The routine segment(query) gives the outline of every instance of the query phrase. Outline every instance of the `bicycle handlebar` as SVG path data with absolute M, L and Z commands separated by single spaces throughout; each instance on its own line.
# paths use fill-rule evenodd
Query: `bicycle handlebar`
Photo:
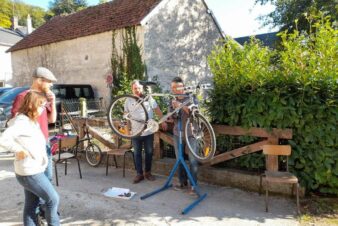
M 210 89 L 212 88 L 210 83 L 206 83 L 204 84 L 200 84 L 192 86 L 180 87 L 176 89 L 179 90 L 190 91 L 194 90 L 203 89 L 205 90 Z

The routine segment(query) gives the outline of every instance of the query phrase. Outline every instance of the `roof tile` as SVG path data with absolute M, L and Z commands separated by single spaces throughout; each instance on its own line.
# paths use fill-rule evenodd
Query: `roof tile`
M 75 13 L 65 16 L 56 16 L 34 31 L 15 45 L 11 47 L 8 51 L 14 51 L 48 44 L 95 34 L 130 26 L 139 25 L 141 21 L 161 0 L 113 0 L 113 1 L 95 6 L 90 7 Z

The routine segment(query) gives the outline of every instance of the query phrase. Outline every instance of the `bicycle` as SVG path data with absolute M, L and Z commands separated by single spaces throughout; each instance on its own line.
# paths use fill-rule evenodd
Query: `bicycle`
M 81 149 L 85 151 L 85 153 L 86 159 L 89 164 L 90 165 L 94 167 L 99 166 L 102 160 L 102 152 L 100 147 L 96 144 L 92 142 L 92 138 L 87 124 L 87 119 L 85 119 L 85 122 L 83 126 L 83 130 L 85 134 L 84 138 L 80 139 L 79 142 L 79 146 L 82 147 L 82 146 L 85 148 Z
M 150 88 L 148 94 L 142 98 L 131 95 L 125 95 L 117 96 L 112 102 L 108 110 L 108 121 L 111 128 L 119 137 L 130 139 L 140 135 L 143 131 L 148 130 L 154 133 L 159 129 L 159 124 L 163 123 L 170 117 L 180 112 L 184 106 L 189 107 L 190 113 L 184 128 L 184 133 L 187 146 L 196 159 L 202 162 L 208 161 L 214 156 L 216 149 L 216 138 L 212 127 L 206 118 L 200 113 L 198 104 L 193 103 L 196 95 L 201 89 L 205 90 L 210 88 L 210 84 L 197 84 L 199 85 L 185 87 L 186 94 L 172 94 L 152 93 Z M 153 119 L 149 119 L 144 103 L 146 101 L 153 97 L 164 97 L 175 98 L 179 96 L 187 97 L 187 100 L 183 102 L 180 106 L 173 111 L 169 112 L 157 121 Z M 153 82 L 140 82 L 144 86 L 149 87 L 157 84 Z M 127 112 L 125 110 L 127 104 L 133 108 Z M 138 127 L 133 126 L 131 131 L 131 124 L 136 124 Z
M 83 118 L 84 122 L 82 126 L 82 131 L 84 131 L 84 135 L 82 139 L 79 139 L 78 146 L 81 149 L 78 151 L 83 151 L 85 152 L 85 156 L 88 163 L 90 165 L 94 167 L 98 166 L 101 162 L 103 157 L 102 154 L 101 148 L 96 144 L 92 142 L 92 137 L 89 131 L 88 122 L 88 118 Z M 68 135 L 72 135 L 68 133 L 70 132 L 68 131 L 74 131 L 75 129 L 76 133 L 80 132 L 76 128 L 74 120 L 71 115 L 73 113 L 68 111 L 67 110 L 62 104 L 62 110 L 61 115 L 66 117 L 69 123 L 67 124 L 72 128 L 64 128 L 62 121 L 61 122 L 61 127 L 64 133 L 65 130 L 67 134 Z M 55 147 L 57 151 L 57 146 L 53 147 L 53 145 L 58 145 L 58 141 L 51 146 L 52 153 Z

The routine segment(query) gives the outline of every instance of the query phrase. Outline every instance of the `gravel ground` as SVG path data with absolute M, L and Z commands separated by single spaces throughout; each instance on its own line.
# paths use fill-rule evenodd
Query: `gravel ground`
M 279 226 L 298 225 L 298 221 L 295 215 L 295 205 L 292 199 L 288 199 L 277 197 L 270 197 L 270 212 L 266 213 L 264 209 L 264 196 L 260 196 L 256 193 L 246 192 L 238 189 L 201 184 L 201 192 L 207 192 L 207 198 L 185 215 L 180 214 L 183 209 L 194 201 L 193 197 L 183 191 L 175 191 L 171 188 L 144 200 L 140 200 L 141 196 L 159 188 L 165 183 L 167 178 L 157 175 L 157 180 L 152 182 L 146 181 L 136 184 L 131 183 L 135 173 L 127 170 L 125 179 L 122 175 L 122 169 L 113 167 L 109 168 L 109 175 L 105 177 L 105 170 L 103 166 L 96 168 L 91 167 L 83 160 L 81 164 L 83 179 L 79 178 L 76 162 L 72 161 L 68 169 L 68 175 L 63 175 L 63 166 L 58 164 L 59 174 L 59 186 L 57 190 L 60 196 L 60 209 L 62 225 L 190 225 L 241 225 L 245 226 L 256 225 L 268 225 Z M 21 225 L 24 199 L 22 187 L 17 183 L 13 170 L 13 158 L 9 155 L 0 154 L 0 225 Z M 104 196 L 102 193 L 111 187 L 118 187 L 127 188 L 137 193 L 132 199 L 128 200 L 117 199 Z

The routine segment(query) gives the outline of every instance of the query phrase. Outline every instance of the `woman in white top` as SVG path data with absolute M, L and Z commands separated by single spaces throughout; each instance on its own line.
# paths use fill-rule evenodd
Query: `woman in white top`
M 59 196 L 51 183 L 44 173 L 48 163 L 47 155 L 45 150 L 46 146 L 46 141 L 37 122 L 37 119 L 44 109 L 47 102 L 45 95 L 31 90 L 25 97 L 16 117 L 15 117 L 8 122 L 9 127 L 4 131 L 0 138 L 0 150 L 10 151 L 15 153 L 14 167 L 17 180 L 24 187 L 25 201 L 23 219 L 24 225 L 38 225 L 36 211 L 39 204 L 39 198 L 43 199 L 45 202 L 45 215 L 48 225 L 60 225 L 57 212 L 59 201 Z

